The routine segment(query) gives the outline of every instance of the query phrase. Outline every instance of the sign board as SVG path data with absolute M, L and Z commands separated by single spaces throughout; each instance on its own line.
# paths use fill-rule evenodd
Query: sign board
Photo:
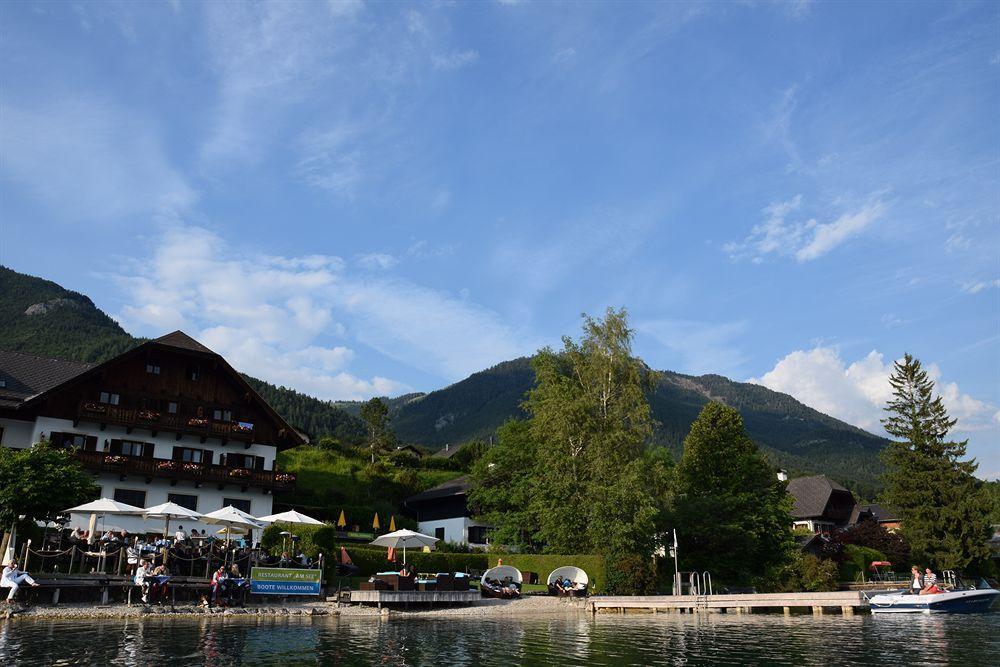
M 306 569 L 259 567 L 252 567 L 250 577 L 251 582 L 250 592 L 257 594 L 292 595 L 320 595 L 322 570 L 317 569 Z

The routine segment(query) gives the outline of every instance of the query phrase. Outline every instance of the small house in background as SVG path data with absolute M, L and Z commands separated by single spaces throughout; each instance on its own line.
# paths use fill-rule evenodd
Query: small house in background
M 433 536 L 445 542 L 483 548 L 487 547 L 487 537 L 489 526 L 478 521 L 472 517 L 468 507 L 467 498 L 472 483 L 468 476 L 462 476 L 404 500 L 404 507 L 418 521 L 418 532 Z
M 424 452 L 418 448 L 412 445 L 401 445 L 396 447 L 396 452 L 406 453 L 411 455 L 419 459 L 424 457 Z
M 852 526 L 862 521 L 870 520 L 875 521 L 887 530 L 892 531 L 899 529 L 900 525 L 900 521 L 897 515 L 893 511 L 889 510 L 878 504 L 857 504 L 854 508 L 849 522 Z
M 456 445 L 446 444 L 443 448 L 435 452 L 431 456 L 434 458 L 444 458 L 446 459 L 450 458 L 462 448 L 462 445 Z
M 792 510 L 793 528 L 806 528 L 815 533 L 829 533 L 835 529 L 849 526 L 856 503 L 852 493 L 840 484 L 822 475 L 796 478 L 788 482 L 788 493 L 792 496 L 794 505 Z

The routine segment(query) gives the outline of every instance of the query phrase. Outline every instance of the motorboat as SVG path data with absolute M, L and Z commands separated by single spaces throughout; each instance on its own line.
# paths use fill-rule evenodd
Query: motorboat
M 870 610 L 873 614 L 884 613 L 977 613 L 988 612 L 1000 595 L 1000 591 L 988 584 L 985 580 L 981 580 L 978 586 L 964 586 L 953 577 L 954 586 L 941 592 L 918 595 L 906 590 L 893 591 L 866 596 L 870 605 Z

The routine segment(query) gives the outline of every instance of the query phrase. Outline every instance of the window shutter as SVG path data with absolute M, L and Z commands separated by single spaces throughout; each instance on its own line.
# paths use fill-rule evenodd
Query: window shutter
M 203 463 L 207 465 L 211 465 L 213 461 L 213 452 L 210 450 L 203 450 Z
M 255 459 L 255 465 L 254 467 L 258 470 L 264 470 L 264 461 L 265 463 L 264 457 L 256 456 Z
M 112 439 L 110 442 L 110 454 L 115 455 L 121 454 L 122 450 L 122 441 L 119 439 Z
M 84 449 L 86 451 L 92 452 L 97 450 L 97 436 L 87 436 L 85 440 Z
M 63 440 L 61 432 L 53 432 L 55 431 L 49 433 L 48 442 L 55 446 L 61 445 Z
M 144 443 L 142 450 L 142 458 L 148 459 L 152 459 L 154 454 L 154 443 Z
M 183 460 L 183 447 L 173 447 L 172 459 L 175 461 L 179 461 Z

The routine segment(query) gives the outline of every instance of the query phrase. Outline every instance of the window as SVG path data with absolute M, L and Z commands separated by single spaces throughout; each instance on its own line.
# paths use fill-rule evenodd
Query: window
M 137 441 L 122 440 L 121 445 L 121 454 L 126 456 L 141 457 L 143 456 L 145 443 Z
M 2 446 L 3 440 L 4 431 L 3 427 L 0 427 L 0 446 Z
M 168 493 L 168 501 L 174 503 L 192 511 L 197 511 L 197 506 L 198 496 L 184 494 Z
M 168 402 L 167 411 L 170 414 L 178 414 L 178 402 Z
M 159 375 L 161 371 L 160 364 L 153 362 L 147 362 L 146 367 L 146 373 L 151 374 Z
M 188 366 L 188 372 L 187 374 L 190 380 L 194 381 L 198 381 L 200 378 L 200 367 L 196 365 Z
M 120 399 L 119 394 L 115 393 L 105 392 L 100 392 L 100 397 L 99 402 L 103 404 L 112 405 L 119 405 Z
M 256 469 L 260 470 L 264 469 L 264 458 L 258 456 L 235 453 L 230 453 L 226 455 L 226 465 L 231 468 L 239 468 Z
M 445 527 L 439 527 L 435 529 L 435 537 L 439 540 L 444 541 L 445 537 Z
M 114 500 L 123 503 L 137 507 L 144 508 L 146 500 L 146 492 L 143 490 L 137 490 L 116 488 L 114 491 Z
M 483 526 L 470 526 L 468 530 L 468 542 L 472 544 L 483 544 L 487 543 L 488 537 L 488 528 Z
M 221 409 L 215 409 L 213 412 L 213 419 L 216 421 L 223 421 L 227 422 L 232 421 L 232 414 L 231 410 Z
M 7 382 L 5 378 L 0 378 L 0 388 L 6 388 L 7 384 Z
M 188 448 L 182 447 L 174 447 L 174 460 L 193 463 L 202 463 L 206 461 L 205 451 L 201 449 Z
M 251 515 L 251 500 L 247 499 L 227 498 L 223 498 L 223 507 L 231 505 L 236 508 Z

